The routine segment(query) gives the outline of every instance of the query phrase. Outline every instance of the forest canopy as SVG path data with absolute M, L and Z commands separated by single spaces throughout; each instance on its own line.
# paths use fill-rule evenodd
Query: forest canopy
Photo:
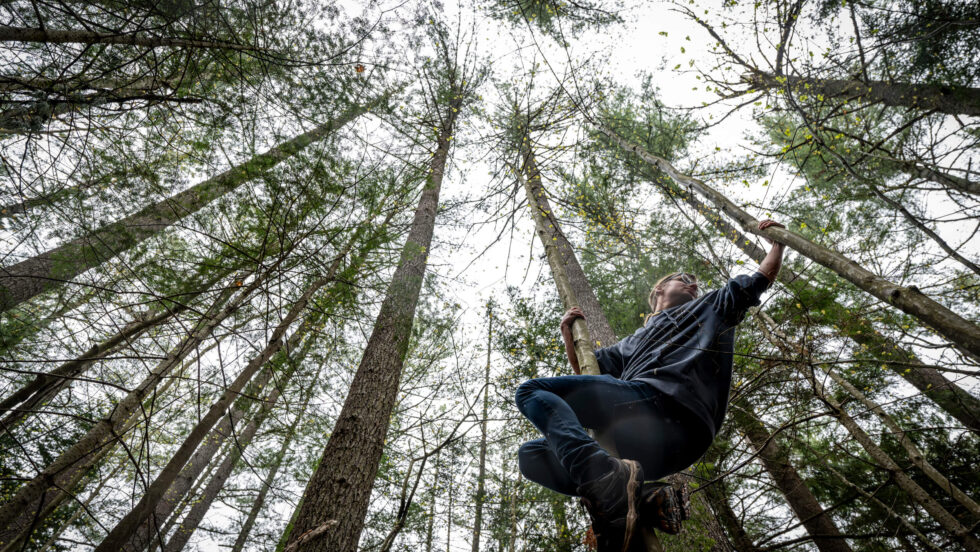
M 980 68 L 980 5 L 970 0 L 663 0 L 418 0 L 347 2 L 324 0 L 97 0 L 82 2 L 9 0 L 0 8 L 0 551 L 118 551 L 589 551 L 589 517 L 576 499 L 538 486 L 520 473 L 517 450 L 540 434 L 515 406 L 515 392 L 526 379 L 572 375 L 571 354 L 585 373 L 600 373 L 596 353 L 645 327 L 656 309 L 650 292 L 665 275 L 686 272 L 707 292 L 758 270 L 773 242 L 787 246 L 779 276 L 738 325 L 727 414 L 707 452 L 664 484 L 691 493 L 692 515 L 678 535 L 659 532 L 633 549 L 673 551 L 980 551 Z M 558 324 L 572 306 L 583 310 L 568 354 Z

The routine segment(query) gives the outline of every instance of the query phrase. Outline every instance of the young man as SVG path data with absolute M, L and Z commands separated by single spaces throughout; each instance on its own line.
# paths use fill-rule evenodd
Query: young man
M 580 309 L 570 309 L 560 322 L 569 360 L 577 375 L 535 379 L 524 382 L 516 392 L 517 407 L 545 437 L 523 444 L 519 451 L 519 467 L 526 478 L 565 495 L 580 496 L 589 511 L 600 552 L 626 550 L 637 528 L 638 518 L 643 517 L 642 525 L 658 524 L 661 529 L 676 533 L 683 513 L 679 503 L 685 500 L 668 487 L 642 484 L 684 470 L 705 452 L 718 431 L 726 411 L 732 374 L 735 328 L 750 307 L 760 305 L 760 295 L 771 285 L 780 269 L 785 245 L 775 242 L 755 274 L 734 276 L 724 287 L 701 296 L 695 276 L 680 272 L 663 277 L 652 289 L 649 300 L 653 313 L 644 326 L 618 343 L 595 351 L 602 376 L 581 375 L 571 336 L 571 325 L 576 318 L 585 318 Z M 606 436 L 613 443 L 619 458 L 610 455 L 585 431 L 586 426 Z M 655 503 L 661 511 L 643 511 L 640 506 Z M 758 228 L 783 225 L 765 219 Z

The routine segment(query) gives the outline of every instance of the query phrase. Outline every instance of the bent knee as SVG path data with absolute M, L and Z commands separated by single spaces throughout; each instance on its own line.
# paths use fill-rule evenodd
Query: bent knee
M 536 382 L 537 380 L 532 379 L 526 381 L 519 385 L 515 393 L 515 402 L 519 410 L 523 413 L 524 411 L 523 406 L 533 393 L 535 391 L 539 388 Z

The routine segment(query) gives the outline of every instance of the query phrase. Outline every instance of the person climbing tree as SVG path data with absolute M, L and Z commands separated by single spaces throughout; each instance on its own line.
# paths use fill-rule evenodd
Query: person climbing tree
M 648 297 L 652 312 L 643 327 L 619 342 L 595 351 L 602 375 L 581 375 L 570 328 L 574 320 L 585 317 L 579 308 L 568 309 L 560 325 L 568 359 L 576 375 L 533 379 L 520 384 L 515 396 L 518 409 L 545 437 L 523 443 L 518 452 L 520 469 L 525 478 L 560 493 L 580 497 L 591 518 L 599 551 L 627 550 L 639 526 L 651 526 L 675 534 L 687 515 L 687 496 L 671 487 L 652 482 L 692 465 L 706 451 L 724 420 L 732 376 L 735 328 L 750 307 L 760 305 L 760 295 L 773 283 L 780 269 L 785 246 L 775 242 L 755 274 L 734 276 L 721 289 L 699 296 L 698 278 L 686 272 L 671 273 L 657 281 Z M 619 458 L 602 448 L 583 428 L 590 428 L 611 438 Z M 782 224 L 768 219 L 758 223 L 759 230 Z

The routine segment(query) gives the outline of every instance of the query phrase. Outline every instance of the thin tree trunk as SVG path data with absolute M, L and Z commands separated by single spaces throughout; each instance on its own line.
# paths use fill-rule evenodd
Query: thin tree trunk
M 578 261 L 573 248 L 562 231 L 542 183 L 541 176 L 529 137 L 520 153 L 522 166 L 520 168 L 524 178 L 524 185 L 529 205 L 535 220 L 538 235 L 546 251 L 553 273 L 556 268 L 566 274 L 567 283 L 555 284 L 567 287 L 569 293 L 560 288 L 559 293 L 565 293 L 576 301 L 575 305 L 581 308 L 586 316 L 588 333 L 594 341 L 589 341 L 590 349 L 612 345 L 618 341 L 590 284 Z M 572 308 L 566 300 L 565 308 Z
M 287 351 L 295 347 L 312 325 L 312 318 L 306 318 L 287 340 L 283 339 L 288 329 L 300 316 L 315 293 L 325 285 L 333 280 L 340 265 L 360 233 L 356 231 L 345 247 L 337 256 L 325 276 L 310 284 L 299 299 L 293 304 L 286 315 L 272 333 L 269 341 L 260 353 L 253 357 L 241 372 L 193 429 L 167 464 L 146 491 L 137 505 L 119 521 L 97 548 L 95 552 L 115 552 L 121 550 L 141 550 L 146 544 L 134 539 L 140 528 L 150 517 L 193 453 L 248 383 L 265 364 L 285 346 Z
M 848 432 L 861 446 L 872 460 L 884 469 L 888 471 L 893 481 L 927 512 L 945 530 L 949 532 L 970 552 L 980 552 L 980 539 L 974 536 L 969 528 L 965 527 L 924 489 L 920 486 L 881 448 L 873 440 L 847 412 L 839 401 L 828 392 L 816 376 L 816 371 L 810 366 L 797 366 L 802 376 L 810 383 L 817 397 L 832 409 L 835 415 Z M 770 331 L 767 326 L 762 326 L 764 334 L 781 349 L 792 351 L 800 348 L 784 341 Z
M 15 27 L 0 25 L 0 42 L 16 42 L 54 44 L 64 43 L 87 44 L 106 44 L 127 45 L 151 48 L 169 47 L 203 49 L 220 49 L 244 52 L 266 52 L 265 48 L 219 40 L 210 40 L 202 38 L 186 38 L 151 36 L 129 32 L 105 33 L 83 30 L 62 30 Z
M 296 435 L 296 429 L 304 419 L 312 394 L 312 389 L 318 378 L 314 378 L 304 393 L 303 401 L 293 423 L 289 427 L 289 431 L 283 440 L 282 444 L 273 459 L 272 466 L 267 474 L 247 516 L 232 547 L 231 552 L 241 552 L 248 541 L 250 533 L 265 502 L 266 497 L 274 484 L 283 461 Z
M 871 321 L 841 309 L 840 313 L 833 310 L 825 312 L 808 311 L 807 315 L 818 323 L 836 327 L 841 334 L 872 351 L 878 351 L 877 358 L 898 363 L 894 365 L 897 373 L 940 407 L 975 433 L 980 434 L 980 400 L 946 378 L 936 369 L 921 362 L 913 352 L 904 348 L 876 330 Z M 710 213 L 712 209 L 693 195 L 676 190 L 672 195 L 680 198 L 704 216 L 718 231 L 757 263 L 761 263 L 767 253 L 722 217 Z M 783 284 L 791 288 L 800 285 L 812 288 L 813 284 L 803 275 L 784 267 L 777 276 Z
M 121 438 L 123 429 L 134 414 L 138 412 L 143 401 L 170 372 L 211 335 L 215 327 L 239 309 L 252 292 L 265 281 L 263 276 L 257 277 L 225 306 L 221 306 L 231 298 L 236 288 L 230 287 L 220 294 L 214 304 L 201 318 L 185 338 L 167 354 L 167 358 L 159 363 L 141 383 L 114 406 L 110 413 L 37 475 L 18 489 L 12 498 L 0 507 L 0 552 L 16 550 L 22 541 L 30 535 L 34 527 L 70 496 L 71 489 L 111 445 Z
M 518 471 L 514 488 L 511 494 L 510 507 L 510 513 L 509 552 L 516 552 L 517 530 L 517 512 L 516 508 L 517 504 L 517 493 L 521 478 L 521 473 Z
M 231 444 L 231 449 L 209 480 L 203 492 L 194 501 L 191 509 L 178 526 L 176 531 L 162 548 L 164 552 L 178 552 L 184 548 L 192 535 L 202 521 L 248 446 L 254 438 L 259 428 L 265 421 L 289 381 L 297 369 L 298 364 L 306 354 L 310 343 L 308 339 L 304 348 L 295 358 L 290 360 L 291 367 L 288 373 L 265 397 L 257 414 Z
M 733 542 L 735 549 L 739 552 L 761 552 L 760 548 L 753 542 L 730 504 L 730 494 L 725 480 L 723 478 L 715 481 L 711 481 L 699 488 L 706 496 L 707 500 L 716 516 L 724 527 L 727 535 Z M 718 445 L 714 443 L 706 455 L 705 463 L 709 465 L 716 465 L 720 460 Z
M 249 161 L 231 168 L 184 191 L 146 207 L 135 213 L 51 250 L 0 270 L 0 313 L 5 311 L 43 292 L 61 285 L 88 270 L 152 237 L 246 182 L 267 172 L 281 162 L 293 156 L 314 142 L 320 141 L 359 116 L 384 103 L 391 93 L 387 92 L 366 103 L 352 106 L 326 123 L 253 157 Z
M 41 552 L 45 552 L 53 547 L 62 534 L 84 514 L 88 513 L 88 508 L 92 501 L 101 494 L 102 490 L 107 483 L 124 468 L 128 465 L 130 459 L 124 458 L 106 477 L 99 481 L 97 485 L 77 507 L 69 519 L 64 522 L 51 536 L 40 549 Z
M 779 443 L 779 439 L 768 432 L 749 405 L 744 402 L 731 410 L 732 416 L 741 431 L 748 439 L 765 468 L 816 546 L 822 552 L 851 552 L 851 549 L 833 520 L 824 510 L 789 460 L 788 454 Z
M 855 399 L 865 406 L 869 411 L 874 412 L 906 451 L 913 464 L 935 483 L 969 511 L 974 518 L 980 519 L 980 505 L 939 472 L 928 460 L 925 454 L 920 450 L 896 421 L 878 404 L 869 398 L 857 388 L 825 364 L 820 364 L 821 369 L 836 383 Z M 777 329 L 777 324 L 771 317 L 764 313 L 758 311 L 757 316 L 761 319 L 761 323 L 766 326 L 763 330 L 778 336 L 780 341 L 788 345 L 792 342 Z M 796 352 L 808 356 L 806 349 L 798 349 Z
M 926 111 L 935 111 L 951 115 L 961 115 L 976 116 L 980 115 L 980 88 L 963 86 L 901 83 L 839 79 L 825 79 L 780 75 L 760 71 L 747 75 L 747 82 L 754 87 L 761 89 L 783 89 L 790 87 L 794 90 L 800 90 L 811 96 L 820 95 L 848 100 L 857 99 L 876 102 L 887 106 L 902 107 Z
M 383 450 L 391 413 L 395 402 L 432 239 L 440 191 L 462 94 L 454 81 L 452 95 L 438 134 L 437 147 L 430 161 L 430 171 L 399 261 L 359 366 L 329 440 L 304 493 L 304 498 L 286 547 L 287 552 L 301 549 L 305 552 L 354 552 L 362 530 L 371 490 Z
M 646 162 L 658 168 L 670 176 L 677 183 L 704 197 L 718 209 L 736 220 L 745 232 L 764 236 L 791 247 L 803 255 L 828 268 L 868 293 L 923 321 L 952 342 L 975 354 L 980 355 L 980 327 L 970 322 L 921 293 L 917 288 L 898 285 L 874 274 L 838 252 L 815 243 L 797 234 L 781 228 L 771 227 L 760 231 L 757 227 L 757 220 L 726 197 L 700 180 L 680 172 L 665 159 L 650 153 L 626 141 L 605 126 L 599 126 L 600 131 L 625 150 L 634 153 Z
M 232 434 L 237 426 L 245 416 L 250 397 L 265 386 L 272 377 L 271 369 L 266 369 L 248 386 L 250 387 L 203 441 L 156 505 L 152 513 L 136 531 L 125 546 L 120 550 L 145 550 L 148 546 L 158 546 L 167 532 L 163 527 L 168 520 L 172 518 L 178 505 L 183 501 L 194 484 L 213 461 L 226 441 Z
M 483 400 L 481 426 L 481 433 L 477 481 L 477 488 L 475 500 L 475 508 L 471 552 L 479 552 L 482 526 L 483 509 L 486 493 L 485 489 L 487 440 L 489 407 L 490 377 L 494 313 L 492 303 L 488 303 L 487 308 L 488 331 L 487 350 L 487 358 L 484 376 Z

